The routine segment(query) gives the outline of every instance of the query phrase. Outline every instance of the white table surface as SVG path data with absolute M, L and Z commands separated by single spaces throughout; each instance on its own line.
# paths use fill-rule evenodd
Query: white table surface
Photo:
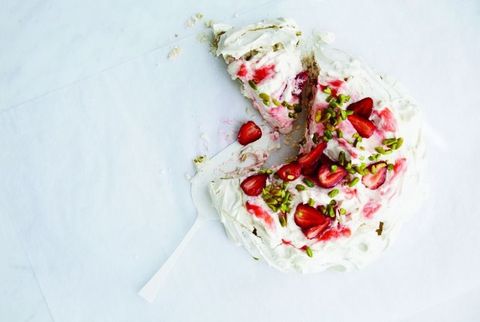
M 3 0 L 0 4 L 0 255 L 0 321 L 68 322 L 73 321 L 210 321 L 480 321 L 480 195 L 478 166 L 480 162 L 480 2 L 473 0 L 341 1 L 166 1 L 140 0 L 25 1 Z M 297 20 L 307 35 L 312 28 L 336 32 L 336 46 L 361 57 L 375 68 L 399 79 L 420 102 L 427 120 L 430 194 L 423 208 L 406 224 L 399 239 L 380 260 L 363 271 L 346 274 L 285 275 L 251 259 L 244 250 L 228 241 L 219 222 L 206 223 L 195 236 L 153 304 L 148 304 L 135 293 L 168 257 L 196 217 L 186 176 L 194 173 L 191 159 L 201 152 L 211 156 L 225 147 L 240 122 L 248 118 L 244 108 L 249 105 L 226 75 L 222 62 L 209 54 L 207 46 L 196 39 L 203 26 L 185 27 L 185 21 L 195 12 L 203 12 L 207 18 L 239 25 L 266 17 L 288 16 Z M 183 49 L 176 61 L 165 58 L 174 45 Z

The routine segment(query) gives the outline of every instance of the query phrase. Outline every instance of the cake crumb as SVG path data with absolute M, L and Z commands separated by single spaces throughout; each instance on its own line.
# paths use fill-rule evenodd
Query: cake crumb
M 180 55 L 181 51 L 182 51 L 180 47 L 175 46 L 169 51 L 168 56 L 167 54 L 168 59 L 173 60 L 177 58 Z

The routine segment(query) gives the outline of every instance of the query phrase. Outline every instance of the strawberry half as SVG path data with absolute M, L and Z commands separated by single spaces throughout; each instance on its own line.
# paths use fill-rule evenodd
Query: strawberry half
M 323 152 L 327 146 L 327 142 L 322 141 L 322 142 L 317 145 L 309 152 L 303 155 L 298 158 L 298 162 L 302 168 L 308 168 L 315 167 L 321 157 Z
M 367 167 L 368 173 L 363 175 L 362 180 L 363 185 L 368 188 L 372 190 L 376 190 L 385 182 L 387 173 L 387 163 L 382 161 L 372 164 Z
M 373 99 L 369 97 L 366 97 L 354 103 L 350 104 L 346 109 L 355 112 L 353 113 L 364 118 L 367 119 L 369 118 L 372 112 L 373 108 Z
M 238 133 L 237 138 L 238 142 L 243 145 L 246 145 L 255 141 L 256 141 L 261 138 L 262 134 L 262 132 L 260 128 L 252 121 L 248 121 L 241 126 Z
M 264 174 L 257 174 L 248 177 L 241 182 L 240 186 L 242 190 L 243 190 L 246 195 L 251 196 L 259 196 L 266 184 L 266 180 L 267 182 L 268 175 Z
M 302 231 L 307 238 L 310 239 L 316 238 L 322 235 L 328 228 L 330 226 L 331 220 L 325 216 L 318 210 L 308 205 L 303 204 L 299 204 L 296 209 L 294 217 L 296 223 L 302 230 Z
M 327 225 L 330 223 L 330 219 L 325 216 L 318 210 L 306 204 L 298 204 L 294 215 L 294 219 L 296 224 L 305 231 L 313 227 Z
M 375 125 L 370 121 L 369 120 L 357 115 L 353 114 L 348 116 L 348 119 L 351 123 L 360 136 L 364 138 L 368 138 L 371 137 L 376 129 Z
M 347 171 L 342 166 L 338 165 L 335 171 L 331 171 L 331 166 L 328 164 L 322 164 L 318 171 L 317 177 L 320 186 L 324 188 L 331 188 L 335 186 L 343 180 L 347 174 Z
M 277 172 L 277 174 L 282 180 L 287 181 L 292 181 L 296 179 L 301 175 L 301 171 L 302 169 L 298 162 L 292 162 L 281 167 Z

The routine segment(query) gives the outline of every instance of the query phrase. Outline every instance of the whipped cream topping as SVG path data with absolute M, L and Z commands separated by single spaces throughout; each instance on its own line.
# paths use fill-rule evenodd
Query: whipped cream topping
M 424 187 L 421 177 L 425 151 L 421 127 L 420 113 L 416 104 L 394 80 L 378 74 L 356 59 L 320 41 L 315 44 L 314 57 L 320 68 L 316 93 L 307 126 L 306 142 L 301 148 L 301 152 L 309 152 L 315 144 L 313 140 L 315 133 L 322 135 L 324 130 L 315 120 L 317 110 L 324 109 L 327 96 L 321 89 L 325 86 L 334 87 L 338 92 L 350 96 L 351 103 L 366 97 L 374 98 L 374 108 L 371 120 L 379 129 L 371 138 L 362 140 L 361 145 L 353 147 L 339 139 L 329 140 L 324 154 L 336 161 L 341 150 L 353 164 L 370 163 L 369 158 L 384 138 L 401 137 L 405 140 L 402 147 L 387 155 L 382 155 L 381 159 L 395 166 L 393 170 L 388 172 L 385 183 L 376 190 L 370 190 L 360 182 L 352 188 L 345 185 L 337 186 L 339 192 L 334 199 L 347 212 L 343 215 L 336 215 L 327 234 L 319 238 L 308 238 L 295 222 L 294 214 L 297 205 L 314 201 L 315 206 L 328 204 L 332 199 L 327 195 L 331 190 L 317 186 L 300 191 L 295 190 L 296 185 L 303 184 L 303 176 L 288 183 L 286 189 L 291 195 L 291 206 L 286 219 L 286 226 L 281 225 L 278 214 L 270 209 L 261 196 L 255 197 L 247 196 L 240 188 L 240 184 L 246 176 L 216 180 L 210 184 L 210 192 L 214 206 L 218 211 L 229 237 L 238 244 L 244 246 L 253 257 L 264 259 L 268 264 L 282 271 L 315 272 L 327 270 L 346 271 L 364 267 L 380 254 L 395 237 L 404 219 L 415 210 L 421 200 Z M 355 129 L 346 121 L 340 125 L 346 142 L 351 141 Z M 255 211 L 247 211 L 246 204 L 255 205 Z M 307 247 L 313 253 L 311 258 L 306 251 Z M 277 179 L 270 177 L 267 184 Z M 271 170 L 276 171 L 280 166 Z
M 273 127 L 286 134 L 291 131 L 293 122 L 298 112 L 300 94 L 306 79 L 306 74 L 302 74 L 301 52 L 298 47 L 301 34 L 297 26 L 292 20 L 280 18 L 272 20 L 265 21 L 239 28 L 234 28 L 224 24 L 216 24 L 212 26 L 216 42 L 216 54 L 223 57 L 228 65 L 227 69 L 232 78 L 240 80 L 242 87 L 242 93 L 249 98 L 265 120 Z

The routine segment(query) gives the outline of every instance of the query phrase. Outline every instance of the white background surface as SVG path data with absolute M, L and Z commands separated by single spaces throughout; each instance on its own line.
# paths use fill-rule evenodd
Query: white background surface
M 474 0 L 456 1 L 253 1 L 92 1 L 24 1 L 4 0 L 0 2 L 0 300 L 0 321 L 68 322 L 75 321 L 387 321 L 480 321 L 480 236 L 479 185 L 480 63 L 480 3 Z M 308 35 L 311 28 L 336 32 L 336 46 L 360 57 L 375 68 L 399 79 L 422 105 L 428 125 L 429 180 L 431 193 L 425 205 L 405 226 L 396 244 L 377 262 L 363 271 L 347 274 L 287 275 L 274 271 L 228 241 L 219 223 L 209 223 L 202 227 L 178 263 L 155 304 L 147 304 L 135 294 L 174 249 L 196 217 L 185 174 L 193 174 L 191 159 L 199 153 L 215 154 L 228 144 L 228 137 L 248 117 L 244 110 L 248 105 L 227 76 L 223 64 L 208 53 L 207 46 L 196 39 L 203 27 L 185 28 L 184 21 L 195 12 L 203 12 L 207 18 L 238 24 L 284 15 L 296 19 Z M 172 62 L 165 58 L 172 46 L 182 47 L 182 54 Z

